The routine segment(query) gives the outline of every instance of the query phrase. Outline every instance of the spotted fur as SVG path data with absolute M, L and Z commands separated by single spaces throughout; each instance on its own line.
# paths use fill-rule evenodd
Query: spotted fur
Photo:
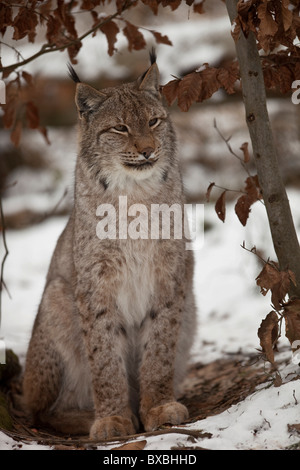
M 89 433 L 93 440 L 134 433 L 141 425 L 147 431 L 155 429 L 165 422 L 179 424 L 188 417 L 187 409 L 176 400 L 179 385 L 182 381 L 195 327 L 195 313 L 193 291 L 193 259 L 191 251 L 186 251 L 184 240 L 118 239 L 98 239 L 96 233 L 98 204 L 113 204 L 118 215 L 119 197 L 126 195 L 128 204 L 144 204 L 150 212 L 152 204 L 184 204 L 183 190 L 173 126 L 161 99 L 159 88 L 159 74 L 154 54 L 151 65 L 142 77 L 133 82 L 99 91 L 80 81 L 76 73 L 70 72 L 76 83 L 76 102 L 79 118 L 79 148 L 75 179 L 74 207 L 66 227 L 59 239 L 51 261 L 44 292 L 32 333 L 27 356 L 24 378 L 24 395 L 27 408 L 38 422 L 46 423 L 65 433 Z

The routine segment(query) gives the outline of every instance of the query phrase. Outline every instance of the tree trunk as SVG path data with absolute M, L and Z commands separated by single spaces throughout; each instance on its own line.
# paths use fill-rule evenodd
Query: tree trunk
M 246 119 L 251 139 L 258 177 L 265 204 L 271 232 L 274 247 L 281 270 L 289 269 L 294 272 L 296 278 L 297 286 L 292 286 L 290 294 L 300 298 L 300 248 L 287 196 L 278 165 L 277 152 L 272 134 L 266 103 L 266 95 L 262 68 L 254 34 L 251 31 L 246 39 L 242 31 L 236 45 L 237 56 L 239 63 L 243 97 L 246 114 Z M 226 0 L 226 6 L 232 24 L 237 16 L 237 0 Z

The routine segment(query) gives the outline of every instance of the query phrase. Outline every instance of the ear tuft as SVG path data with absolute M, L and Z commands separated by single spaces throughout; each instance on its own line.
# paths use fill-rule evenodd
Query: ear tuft
M 70 78 L 76 83 L 81 83 L 81 81 L 78 76 L 74 69 L 70 63 L 67 64 L 67 65 Z
M 157 55 L 156 56 L 156 51 L 154 47 L 153 46 L 149 53 L 151 65 L 154 65 L 152 64 L 156 63 Z

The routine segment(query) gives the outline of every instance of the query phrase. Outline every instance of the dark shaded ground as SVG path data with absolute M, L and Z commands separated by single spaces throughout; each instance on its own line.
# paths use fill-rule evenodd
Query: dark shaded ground
M 256 386 L 265 382 L 266 386 L 270 378 L 265 371 L 263 362 L 256 363 L 256 358 L 243 357 L 242 355 L 235 355 L 230 358 L 217 360 L 208 364 L 194 364 L 190 369 L 185 384 L 185 391 L 180 401 L 188 407 L 190 414 L 189 423 L 221 413 L 234 404 L 242 400 L 254 391 Z M 22 447 L 22 442 L 28 443 L 34 441 L 40 444 L 52 446 L 56 449 L 88 449 L 96 447 L 88 440 L 88 436 L 69 437 L 55 434 L 50 429 L 42 429 L 33 427 L 24 414 L 17 409 L 21 390 L 19 379 L 13 379 L 5 391 L 12 419 L 12 430 L 4 431 L 16 441 L 16 447 Z M 182 434 L 190 436 L 190 440 L 210 436 L 201 432 L 181 429 Z M 166 427 L 153 433 L 140 434 L 140 436 L 147 436 L 170 433 L 176 429 Z M 120 439 L 120 445 L 129 440 L 127 437 Z M 139 435 L 130 437 L 138 437 Z

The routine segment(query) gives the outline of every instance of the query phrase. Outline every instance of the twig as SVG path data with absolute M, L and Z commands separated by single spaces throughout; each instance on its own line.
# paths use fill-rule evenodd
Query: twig
M 266 260 L 259 255 L 256 250 L 256 248 L 255 246 L 250 249 L 246 248 L 245 243 L 245 241 L 244 240 L 242 245 L 239 245 L 245 250 L 256 255 L 264 264 L 268 264 L 272 266 L 274 268 L 279 272 L 280 271 L 278 267 L 274 262 L 270 261 L 269 257 L 267 260 Z
M 229 142 L 232 136 L 226 139 L 221 132 L 217 126 L 216 120 L 214 117 L 214 127 L 221 138 L 225 143 L 229 151 L 234 157 L 238 159 L 240 163 L 250 178 L 252 178 L 252 176 L 249 171 L 242 157 L 241 157 L 234 152 Z
M 0 199 L 0 218 L 2 237 L 4 247 L 5 251 L 4 256 L 1 263 L 0 280 L 0 326 L 1 328 L 2 308 L 2 292 L 4 286 L 9 294 L 8 290 L 5 284 L 3 275 L 4 273 L 4 265 L 7 257 L 9 253 L 6 240 L 5 226 L 5 222 L 3 212 L 1 196 Z
M 217 126 L 216 120 L 214 117 L 214 127 L 221 138 L 225 143 L 229 151 L 234 157 L 238 159 L 243 168 L 248 175 L 251 180 L 254 184 L 255 187 L 256 185 L 256 184 L 246 165 L 244 160 L 238 155 L 234 152 L 229 142 L 231 138 L 231 135 L 230 137 L 226 139 Z M 262 199 L 258 199 L 258 201 L 264 205 L 265 205 L 263 200 Z M 242 191 L 241 191 L 239 192 L 244 192 Z
M 293 397 L 295 401 L 295 405 L 298 405 L 298 401 L 295 395 L 295 390 L 293 390 Z
M 228 192 L 235 192 L 241 194 L 247 194 L 246 191 L 240 190 L 231 189 L 227 188 L 214 184 L 214 187 Z
M 80 43 L 84 39 L 102 26 L 106 24 L 112 20 L 118 17 L 121 13 L 129 8 L 133 5 L 134 1 L 129 1 L 124 3 L 122 7 L 121 11 L 118 11 L 111 15 L 103 19 L 97 23 L 90 29 L 79 37 L 75 39 L 69 41 L 69 42 L 59 46 L 57 46 L 54 44 L 44 44 L 39 51 L 34 54 L 26 59 L 22 60 L 21 62 L 17 62 L 8 66 L 0 67 L 0 72 L 4 73 L 7 72 L 11 72 L 18 68 L 27 64 L 39 57 L 50 52 L 54 52 L 66 49 L 75 44 Z
M 109 445 L 113 443 L 126 442 L 144 437 L 149 437 L 170 434 L 181 434 L 193 437 L 197 439 L 204 438 L 211 438 L 211 433 L 204 433 L 199 430 L 194 430 L 179 428 L 166 428 L 164 429 L 160 429 L 156 431 L 116 437 L 100 441 L 91 441 L 88 437 L 66 438 L 55 436 L 52 437 L 35 434 L 34 436 L 31 431 L 30 435 L 13 431 L 5 431 L 5 433 L 12 437 L 21 441 L 35 440 L 37 443 L 50 446 L 59 444 L 74 447 L 79 446 L 90 447 L 88 446 L 95 447 L 101 445 Z

